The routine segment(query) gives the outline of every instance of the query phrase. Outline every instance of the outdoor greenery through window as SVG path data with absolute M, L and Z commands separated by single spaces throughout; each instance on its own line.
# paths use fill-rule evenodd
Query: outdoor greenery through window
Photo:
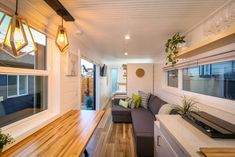
M 189 91 L 193 92 L 212 96 L 229 99 L 235 100 L 235 61 L 225 61 L 227 62 L 223 62 L 217 63 L 204 65 L 191 67 L 183 69 L 183 90 Z
M 176 87 L 177 89 L 178 85 L 178 70 L 170 70 L 172 71 L 168 71 L 167 74 L 167 85 L 172 87 Z
M 47 55 L 46 48 L 47 44 L 46 39 L 47 41 L 46 35 L 40 32 L 35 29 L 30 27 L 31 32 L 37 48 L 37 51 L 31 53 L 27 55 L 17 59 L 11 57 L 0 50 L 0 67 L 10 67 L 9 72 L 0 73 L 0 128 L 7 125 L 45 110 L 48 108 L 48 77 L 46 72 L 47 70 Z M 7 15 L 0 26 L 0 43 L 2 43 L 4 39 L 11 17 Z M 19 70 L 12 70 L 12 68 L 17 68 L 24 69 L 24 74 Z M 30 49 L 30 44 L 23 49 Z M 2 15 L 3 17 L 3 12 L 0 11 L 0 19 Z M 33 68 L 35 75 L 31 74 Z

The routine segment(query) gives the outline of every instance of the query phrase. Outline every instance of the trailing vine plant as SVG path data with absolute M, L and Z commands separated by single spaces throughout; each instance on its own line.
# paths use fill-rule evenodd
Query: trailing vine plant
M 165 45 L 166 59 L 166 65 L 172 64 L 170 65 L 174 66 L 178 61 L 176 58 L 176 57 L 178 53 L 178 48 L 179 44 L 181 44 L 185 43 L 185 39 L 184 41 L 185 36 L 181 36 L 179 33 L 179 32 L 175 34 L 174 35 L 172 38 L 168 39 Z

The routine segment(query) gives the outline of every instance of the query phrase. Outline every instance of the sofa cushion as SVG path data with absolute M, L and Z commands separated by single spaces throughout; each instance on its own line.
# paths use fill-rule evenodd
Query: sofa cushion
M 112 110 L 112 115 L 131 115 L 131 109 L 122 107 L 122 106 L 117 105 L 113 105 Z
M 120 100 L 119 103 L 119 105 L 125 108 L 128 108 L 129 104 L 128 106 L 128 101 Z
M 141 135 L 141 136 L 146 134 L 148 136 L 153 136 L 154 128 L 154 121 L 156 120 L 154 115 L 148 110 L 143 108 L 138 108 L 140 109 L 136 109 L 132 110 L 131 114 L 132 118 L 133 128 L 136 135 L 136 136 Z
M 146 109 L 148 109 L 148 103 L 150 95 L 150 93 L 146 93 L 142 91 L 138 91 L 138 94 L 141 98 L 141 106 L 145 108 Z
M 158 97 L 153 95 L 150 95 L 149 102 L 148 103 L 148 107 L 150 111 L 151 111 L 153 115 L 157 114 L 162 105 L 167 104 L 167 103 Z
M 136 104 L 135 108 L 139 108 L 141 105 L 141 97 L 140 96 L 133 93 L 132 95 L 132 99 L 135 100 Z

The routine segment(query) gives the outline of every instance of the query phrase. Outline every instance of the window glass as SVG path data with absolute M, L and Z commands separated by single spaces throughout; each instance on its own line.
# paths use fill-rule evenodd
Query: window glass
M 218 97 L 222 98 L 231 99 L 235 100 L 235 61 L 226 61 L 228 62 L 223 62 L 212 64 L 203 65 L 199 66 L 191 67 L 183 69 L 183 90 L 189 91 L 202 94 Z
M 20 75 L 19 78 L 19 95 L 24 95 L 28 93 L 28 77 L 25 75 Z
M 170 70 L 172 71 L 168 71 L 167 74 L 167 82 L 168 86 L 175 87 L 177 88 L 178 86 L 178 70 Z
M 17 76 L 13 75 L 10 75 L 6 78 L 8 78 L 7 81 L 8 97 L 18 96 L 16 95 L 18 95 L 17 88 Z
M 41 76 L 21 75 L 0 75 L 0 127 L 1 127 L 19 120 L 32 115 L 38 113 L 47 109 L 47 79 L 48 81 L 47 76 Z

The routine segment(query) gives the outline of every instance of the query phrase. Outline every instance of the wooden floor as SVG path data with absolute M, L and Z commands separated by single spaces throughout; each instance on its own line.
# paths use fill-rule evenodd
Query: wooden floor
M 89 157 L 136 157 L 133 134 L 132 129 L 132 124 L 118 123 L 113 123 L 112 120 L 111 114 L 111 110 L 112 109 L 108 108 L 99 125 L 87 146 L 87 150 L 89 154 Z

